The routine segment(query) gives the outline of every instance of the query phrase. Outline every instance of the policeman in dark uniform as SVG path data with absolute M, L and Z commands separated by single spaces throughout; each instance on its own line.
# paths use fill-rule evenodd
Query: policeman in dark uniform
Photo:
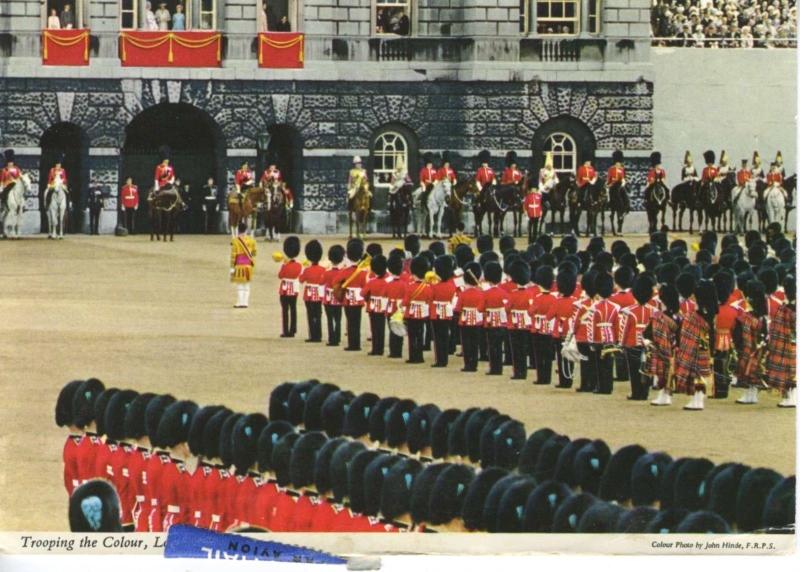
M 94 187 L 90 189 L 88 196 L 88 204 L 90 216 L 90 234 L 95 235 L 99 235 L 99 223 L 100 215 L 105 205 L 105 195 L 101 187 Z
M 204 232 L 207 234 L 212 234 L 216 232 L 217 218 L 217 209 L 219 204 L 218 189 L 213 177 L 209 177 L 206 184 L 203 188 L 202 210 L 204 214 Z

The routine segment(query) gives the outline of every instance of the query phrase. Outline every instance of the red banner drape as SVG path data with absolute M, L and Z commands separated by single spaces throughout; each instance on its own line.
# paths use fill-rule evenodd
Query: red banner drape
M 282 32 L 268 32 L 259 34 L 259 67 L 266 68 L 304 68 L 304 35 L 300 33 Z
M 43 65 L 64 66 L 86 66 L 89 62 L 89 42 L 90 32 L 86 29 L 65 29 L 61 30 L 51 29 L 42 30 L 42 55 Z
M 219 32 L 186 31 L 176 32 L 146 32 L 132 31 L 120 33 L 120 56 L 123 66 L 146 67 L 217 67 L 221 66 L 222 36 Z

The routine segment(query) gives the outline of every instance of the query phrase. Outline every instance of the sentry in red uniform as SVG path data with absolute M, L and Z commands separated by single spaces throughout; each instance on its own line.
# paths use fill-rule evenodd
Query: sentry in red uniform
M 171 185 L 175 182 L 175 173 L 172 165 L 160 163 L 162 164 L 157 165 L 154 172 L 155 186 L 159 190 Z
M 439 181 L 449 180 L 454 185 L 457 181 L 457 175 L 454 169 L 448 165 L 447 166 L 443 166 L 436 172 L 435 179 Z
M 112 471 L 114 476 L 113 482 L 118 494 L 120 502 L 120 520 L 124 527 L 133 523 L 132 510 L 135 503 L 135 499 L 129 466 L 135 452 L 135 448 L 128 444 L 118 444 L 116 450 L 112 451 L 110 462 Z
M 323 302 L 325 297 L 325 276 L 328 271 L 323 267 L 318 264 L 313 264 L 303 270 L 298 279 L 300 284 L 303 284 L 303 298 L 305 302 Z
M 488 166 L 482 166 L 478 168 L 475 176 L 476 180 L 482 187 L 493 184 L 495 178 L 495 174 L 492 168 Z
M 519 185 L 523 178 L 522 172 L 518 169 L 514 167 L 506 167 L 503 171 L 501 178 L 501 184 L 506 185 Z
M 95 470 L 95 461 L 99 451 L 104 445 L 98 436 L 93 433 L 86 433 L 84 437 L 78 445 L 77 460 L 78 478 L 82 484 L 87 481 L 94 478 L 102 477 L 102 475 L 97 474 Z
M 65 488 L 70 497 L 72 493 L 81 483 L 79 476 L 79 469 L 78 465 L 80 452 L 79 449 L 81 441 L 84 437 L 81 435 L 69 434 L 65 441 L 62 453 L 62 457 L 64 465 L 64 471 L 63 475 Z
M 453 277 L 448 278 L 432 285 L 432 300 L 430 310 L 433 332 L 433 345 L 435 357 L 435 367 L 447 367 L 449 360 L 451 326 L 453 318 L 453 302 L 457 289 Z
M 573 330 L 573 323 L 580 306 L 579 298 L 573 295 L 557 297 L 555 301 L 547 312 L 546 319 L 549 325 L 550 335 L 557 340 L 564 340 L 569 332 Z
M 618 340 L 615 326 L 617 321 L 617 317 L 620 307 L 609 299 L 601 299 L 594 303 L 589 311 L 589 321 L 587 329 L 587 341 L 590 343 L 607 345 L 616 344 Z
M 529 219 L 537 219 L 541 218 L 543 214 L 542 201 L 542 195 L 538 192 L 529 192 L 524 199 L 523 207 Z
M 211 523 L 211 513 L 209 509 L 207 500 L 211 494 L 209 488 L 209 484 L 213 475 L 215 474 L 214 467 L 206 463 L 201 461 L 189 478 L 190 505 L 189 506 L 191 517 L 190 523 L 195 527 L 204 528 L 209 528 Z
M 657 182 L 661 182 L 663 183 L 666 179 L 666 172 L 661 166 L 649 168 L 647 176 L 647 184 L 652 185 Z
M 15 165 L 11 165 L 3 168 L 0 172 L 0 185 L 4 188 L 9 185 L 17 181 L 22 175 L 22 171 L 19 167 Z
M 172 462 L 168 453 L 161 451 L 151 455 L 148 461 L 146 469 L 146 479 L 147 493 L 146 495 L 150 502 L 149 511 L 147 515 L 148 532 L 163 532 L 163 523 L 166 510 L 166 507 L 161 504 L 162 490 L 163 485 L 162 480 L 162 475 L 166 466 Z
M 768 187 L 775 185 L 779 186 L 783 186 L 783 178 L 782 174 L 778 171 L 770 171 L 767 175 L 766 179 L 766 183 Z
M 279 182 L 283 180 L 281 171 L 275 167 L 268 167 L 262 174 L 260 181 L 262 185 L 268 184 L 272 181 L 275 181 Z
M 365 303 L 362 294 L 362 289 L 366 285 L 368 272 L 364 269 L 358 269 L 356 263 L 341 269 L 336 277 L 336 281 L 343 284 L 349 280 L 343 301 L 343 305 L 347 307 L 364 306 Z M 355 274 L 355 276 L 351 281 L 350 278 Z
M 437 179 L 437 170 L 432 166 L 424 166 L 419 173 L 419 178 L 420 184 L 425 186 L 434 184 Z
M 576 178 L 576 182 L 579 188 L 582 188 L 597 178 L 597 173 L 593 166 L 584 164 L 579 167 L 577 171 Z
M 278 275 L 280 281 L 279 288 L 279 296 L 298 296 L 299 292 L 299 278 L 303 271 L 302 264 L 293 259 L 283 262 L 280 268 Z
M 409 344 L 409 363 L 423 363 L 424 329 L 425 322 L 430 318 L 430 308 L 433 301 L 433 291 L 431 285 L 419 279 L 415 279 L 407 287 L 403 303 L 404 315 L 407 325 Z
M 162 525 L 163 531 L 167 532 L 172 525 L 191 522 L 192 515 L 189 507 L 191 500 L 190 495 L 188 474 L 182 461 L 169 458 L 169 462 L 162 465 L 161 482 L 161 495 L 159 502 L 162 507 L 163 520 Z
M 609 169 L 607 173 L 607 178 L 606 183 L 609 187 L 614 184 L 621 183 L 625 177 L 625 171 L 623 166 L 612 165 Z
M 131 184 L 127 184 L 122 187 L 121 196 L 122 206 L 126 209 L 136 209 L 139 205 L 139 199 L 138 186 Z

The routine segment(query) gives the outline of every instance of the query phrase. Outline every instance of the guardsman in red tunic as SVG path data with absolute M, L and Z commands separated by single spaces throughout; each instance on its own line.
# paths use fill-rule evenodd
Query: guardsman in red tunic
M 572 333 L 574 337 L 579 351 L 584 358 L 580 362 L 580 385 L 576 392 L 592 392 L 596 390 L 597 384 L 597 373 L 593 356 L 594 350 L 588 339 L 588 330 L 590 315 L 590 310 L 596 299 L 595 280 L 597 275 L 597 271 L 590 271 L 582 275 L 581 284 L 583 291 L 583 297 L 578 300 L 575 316 L 572 323 Z
M 551 328 L 552 322 L 548 317 L 551 309 L 556 304 L 556 297 L 550 293 L 554 280 L 553 268 L 545 265 L 538 268 L 534 277 L 534 282 L 539 288 L 539 294 L 534 297 L 529 310 L 532 320 L 531 325 L 532 345 L 535 356 L 537 378 L 534 384 L 541 385 L 550 385 L 551 381 L 553 354 L 553 341 Z
M 22 177 L 22 171 L 15 163 L 15 154 L 12 149 L 8 149 L 4 152 L 5 164 L 4 168 L 0 172 L 0 193 L 1 193 L 7 190 Z
M 453 277 L 454 257 L 444 255 L 436 258 L 434 262 L 434 270 L 438 278 L 437 282 L 432 285 L 432 300 L 430 312 L 433 331 L 433 345 L 435 362 L 431 367 L 446 367 L 449 361 L 451 325 L 454 314 L 453 310 L 456 288 Z
M 168 452 L 166 459 L 162 455 L 162 463 L 159 490 L 159 503 L 162 509 L 162 529 L 166 533 L 173 524 L 190 524 L 193 518 L 190 482 L 190 476 L 184 463 L 193 457 L 187 445 L 192 419 L 198 410 L 198 405 L 191 401 L 186 400 L 175 402 L 166 409 L 158 424 L 158 445 L 165 448 Z
M 666 188 L 666 172 L 661 163 L 661 153 L 656 151 L 656 152 L 651 153 L 650 158 L 651 166 L 647 174 L 647 186 L 651 187 L 657 183 L 663 184 Z
M 346 320 L 348 344 L 344 351 L 361 351 L 360 343 L 362 310 L 364 303 L 361 289 L 365 286 L 369 268 L 368 259 L 364 259 L 364 243 L 359 239 L 351 239 L 347 244 L 346 251 L 348 264 L 338 272 L 334 285 L 334 295 L 339 293 L 344 309 Z
M 400 255 L 389 255 L 387 263 L 387 269 L 390 275 L 387 279 L 385 294 L 387 301 L 387 306 L 385 312 L 386 320 L 390 321 L 394 315 L 398 312 L 402 315 L 402 308 L 408 281 L 403 277 L 404 269 L 404 258 Z M 389 352 L 388 357 L 394 359 L 398 359 L 402 358 L 404 336 L 397 334 L 389 327 Z
M 371 258 L 370 268 L 375 277 L 368 281 L 362 290 L 362 296 L 365 301 L 366 309 L 370 322 L 370 329 L 372 340 L 372 347 L 368 355 L 379 356 L 384 355 L 386 325 L 386 313 L 389 303 L 386 291 L 391 276 L 387 276 L 387 259 L 380 254 Z
M 635 275 L 631 268 L 623 265 L 618 268 L 614 273 L 614 279 L 617 290 L 609 297 L 610 301 L 618 305 L 621 311 L 637 303 L 631 289 Z M 615 381 L 624 381 L 629 379 L 627 361 L 623 352 L 615 353 L 614 365 L 615 363 Z
M 523 173 L 518 169 L 517 160 L 517 154 L 513 151 L 509 151 L 506 156 L 506 166 L 501 176 L 501 185 L 520 185 L 523 178 Z
M 328 336 L 327 346 L 335 347 L 339 345 L 341 340 L 341 329 L 342 307 L 341 302 L 335 294 L 334 288 L 345 254 L 344 248 L 340 245 L 336 244 L 331 246 L 328 251 L 328 258 L 330 266 L 325 272 L 323 276 L 323 283 L 325 287 L 325 295 L 323 301 L 323 306 L 325 311 Z
M 162 146 L 159 150 L 160 158 L 161 162 L 156 167 L 154 173 L 154 188 L 157 192 L 171 188 L 175 184 L 176 177 L 174 169 L 170 163 L 171 153 L 170 147 Z
M 428 259 L 418 254 L 411 262 L 410 268 L 413 278 L 408 284 L 403 302 L 404 317 L 406 322 L 409 340 L 409 358 L 406 363 L 423 363 L 424 328 L 430 317 L 430 308 L 433 301 L 433 292 L 431 286 L 426 277 L 429 270 Z
M 255 183 L 253 170 L 250 169 L 248 160 L 244 160 L 238 170 L 236 171 L 234 179 L 234 185 L 236 192 L 240 195 L 244 195 L 247 191 L 249 189 L 253 187 Z
M 626 181 L 625 176 L 625 172 L 623 164 L 624 157 L 622 152 L 619 150 L 615 150 L 612 155 L 612 164 L 607 173 L 606 186 L 609 187 L 616 185 L 625 186 Z
M 434 157 L 431 152 L 425 153 L 423 160 L 425 165 L 420 169 L 419 176 L 419 183 L 420 185 L 426 193 L 430 191 L 437 179 L 437 171 L 433 164 Z
M 135 230 L 135 224 L 136 212 L 139 206 L 139 196 L 138 187 L 134 185 L 132 177 L 127 177 L 125 184 L 120 191 L 121 203 L 123 213 L 123 220 L 125 227 L 129 234 L 134 234 Z
M 769 323 L 769 332 L 766 356 L 764 381 L 772 388 L 781 391 L 783 399 L 777 406 L 785 408 L 796 408 L 796 381 L 797 377 L 796 360 L 796 281 L 794 276 L 788 275 L 782 284 L 786 294 L 786 303 L 779 307 L 775 316 Z
M 539 235 L 540 225 L 543 215 L 543 197 L 538 187 L 532 187 L 525 197 L 523 204 L 523 208 L 528 218 L 528 227 L 529 243 L 533 243 Z
M 576 177 L 576 183 L 579 189 L 583 189 L 588 185 L 594 185 L 597 181 L 597 173 L 590 160 L 586 160 L 577 170 Z
M 55 412 L 56 424 L 60 427 L 65 427 L 69 432 L 64 445 L 62 456 L 64 467 L 63 475 L 65 487 L 69 496 L 80 484 L 78 473 L 78 448 L 84 436 L 82 431 L 75 425 L 74 420 L 72 402 L 78 389 L 84 381 L 76 380 L 65 385 L 60 392 L 56 403 Z
M 714 326 L 715 337 L 714 346 L 714 398 L 722 399 L 727 398 L 730 381 L 729 373 L 731 354 L 733 347 L 733 331 L 736 326 L 739 310 L 729 303 L 733 288 L 733 279 L 727 271 L 720 271 L 714 277 L 718 300 L 726 302 L 720 304 Z
M 461 371 L 466 372 L 476 372 L 477 368 L 480 339 L 483 334 L 484 292 L 479 285 L 482 272 L 480 264 L 476 262 L 468 262 L 464 269 L 464 287 L 457 295 L 454 311 L 459 317 L 459 325 L 461 333 L 462 354 L 464 361 L 464 366 Z
M 496 183 L 496 178 L 493 169 L 489 166 L 489 162 L 491 159 L 491 153 L 487 150 L 482 150 L 479 154 L 478 158 L 480 165 L 476 172 L 475 178 L 481 189 L 489 185 L 492 185 Z
M 753 173 L 748 167 L 748 161 L 746 158 L 741 160 L 741 168 L 737 171 L 736 178 L 737 182 L 737 186 L 741 187 L 745 187 L 753 177 Z
M 620 309 L 618 305 L 608 300 L 613 292 L 613 278 L 605 273 L 600 273 L 595 280 L 595 286 L 599 299 L 588 310 L 589 320 L 587 327 L 587 334 L 588 342 L 594 346 L 593 354 L 597 373 L 597 386 L 596 393 L 603 394 L 611 394 L 613 390 L 613 378 L 612 374 L 613 360 L 609 350 L 618 344 L 617 327 L 617 316 Z
M 773 188 L 779 188 L 783 193 L 786 198 L 786 193 L 783 187 L 783 176 L 781 172 L 777 163 L 773 162 L 770 167 L 770 171 L 767 175 L 766 180 L 767 189 L 768 191 Z
M 714 283 L 708 280 L 703 280 L 698 283 L 694 294 L 698 305 L 698 310 L 685 317 L 681 323 L 678 343 L 674 358 L 675 362 L 674 371 L 676 392 L 685 393 L 691 398 L 688 404 L 684 406 L 684 410 L 697 411 L 704 409 L 705 393 L 713 390 L 713 367 L 712 358 L 714 334 L 713 330 L 718 307 L 717 291 Z
M 282 330 L 281 337 L 285 338 L 294 337 L 297 329 L 297 315 L 296 308 L 297 298 L 300 292 L 299 278 L 303 270 L 303 266 L 294 259 L 300 254 L 300 240 L 295 236 L 289 236 L 284 240 L 283 252 L 285 256 L 278 274 L 280 282 L 279 289 L 279 296 L 282 313 Z
M 442 165 L 436 173 L 435 179 L 438 181 L 449 180 L 451 184 L 455 185 L 457 182 L 457 173 L 451 166 L 449 152 L 445 151 L 442 155 Z
M 575 273 L 567 269 L 563 268 L 558 271 L 556 281 L 558 296 L 548 312 L 546 318 L 555 346 L 555 352 L 559 382 L 557 387 L 567 389 L 572 387 L 573 377 L 573 363 L 562 356 L 562 351 L 565 340 L 573 328 L 573 323 L 578 307 L 578 297 L 574 295 L 576 289 L 577 277 Z
M 63 154 L 61 154 L 56 158 L 55 165 L 50 170 L 48 174 L 47 193 L 45 199 L 46 208 L 49 208 L 52 190 L 57 187 L 62 187 L 66 192 L 68 185 L 68 179 L 66 170 L 62 166 L 63 161 L 64 159 Z
M 483 272 L 489 287 L 484 293 L 484 327 L 486 335 L 489 358 L 489 370 L 486 375 L 502 375 L 503 369 L 503 341 L 507 334 L 506 330 L 508 323 L 508 292 L 499 286 L 503 276 L 503 270 L 499 262 L 491 261 L 485 265 Z
M 282 173 L 277 167 L 277 165 L 272 161 L 270 161 L 269 164 L 262 174 L 260 179 L 260 183 L 262 186 L 266 186 L 274 181 L 281 182 L 283 181 Z
M 707 150 L 702 154 L 707 165 L 703 168 L 701 180 L 702 184 L 707 184 L 718 181 L 719 173 L 718 169 L 715 165 L 715 153 L 711 150 Z
M 322 342 L 322 306 L 325 296 L 324 276 L 326 271 L 319 263 L 322 257 L 322 245 L 316 240 L 312 240 L 305 245 L 305 255 L 311 265 L 304 269 L 299 277 L 299 282 L 302 286 L 303 292 L 303 298 L 306 309 L 309 336 L 306 341 L 312 343 Z
M 532 320 L 529 312 L 533 299 L 528 285 L 530 281 L 530 267 L 528 263 L 518 258 L 511 263 L 508 272 L 514 287 L 508 294 L 509 300 L 509 314 L 508 333 L 510 344 L 513 371 L 512 380 L 527 380 L 528 360 L 528 351 L 531 345 L 530 341 Z
M 636 278 L 632 287 L 635 304 L 622 308 L 619 314 L 619 339 L 625 356 L 631 387 L 631 394 L 627 399 L 634 400 L 647 400 L 649 392 L 650 379 L 642 376 L 642 359 L 644 355 L 644 331 L 651 322 L 654 314 L 654 308 L 648 303 L 652 297 L 654 285 L 651 279 L 645 274 Z

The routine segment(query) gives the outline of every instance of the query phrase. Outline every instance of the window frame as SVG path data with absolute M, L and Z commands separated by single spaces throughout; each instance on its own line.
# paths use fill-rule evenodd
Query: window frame
M 126 0 L 119 0 L 118 7 L 119 5 L 119 18 L 118 27 L 120 31 L 136 31 L 140 30 L 140 9 L 144 9 L 147 0 L 144 0 L 145 4 L 140 4 L 140 0 L 130 0 L 132 6 L 132 10 L 123 10 L 123 5 Z M 128 13 L 133 13 L 133 23 L 132 27 L 123 27 L 123 15 Z
M 215 31 L 218 29 L 217 22 L 219 11 L 219 0 L 207 0 L 211 3 L 212 7 L 211 11 L 207 11 L 203 10 L 203 6 L 204 0 L 198 0 L 198 30 L 203 31 Z M 203 27 L 203 16 L 206 14 L 211 14 L 211 25 L 208 29 Z M 257 6 L 263 0 L 258 0 Z
M 536 27 L 535 32 L 537 36 L 546 38 L 559 37 L 575 37 L 581 34 L 582 28 L 582 4 L 581 0 L 530 0 L 535 6 L 535 10 L 531 10 L 528 19 L 529 23 L 535 14 Z M 575 18 L 556 17 L 539 18 L 539 4 L 547 4 L 550 8 L 550 14 L 554 5 L 561 5 L 566 9 L 566 5 L 570 4 L 574 5 L 575 14 Z M 539 32 L 539 26 L 549 22 L 573 22 L 573 32 L 563 32 L 559 31 L 554 33 Z
M 75 29 L 90 29 L 89 0 L 63 0 L 61 3 L 63 9 L 63 4 L 70 3 L 72 6 L 72 10 L 75 16 L 76 24 Z M 44 0 L 41 4 L 41 26 L 42 30 L 48 29 L 47 23 L 49 16 L 49 12 L 52 7 L 49 4 L 49 0 Z M 60 17 L 60 10 L 58 14 Z
M 602 9 L 602 0 L 589 0 L 589 3 L 587 13 L 587 33 L 594 35 L 599 35 L 601 32 L 603 10 Z M 595 8 L 593 14 L 592 7 L 594 3 Z
M 578 168 L 579 154 L 577 144 L 574 137 L 570 134 L 564 131 L 554 131 L 545 138 L 542 148 L 543 160 L 547 152 L 553 153 L 553 163 L 554 169 L 557 174 L 568 173 L 574 174 Z M 573 165 L 573 169 L 563 168 L 556 168 L 557 157 L 561 158 L 562 166 L 564 157 L 570 157 Z M 563 148 L 563 144 L 566 140 L 571 144 L 572 150 L 568 152 L 566 151 L 557 151 L 555 148 L 554 140 L 557 136 L 562 139 L 556 144 Z
M 396 168 L 396 161 L 398 157 L 402 157 L 406 169 L 409 170 L 409 151 L 410 147 L 409 142 L 403 134 L 396 130 L 389 128 L 378 133 L 375 137 L 373 142 L 371 151 L 372 163 L 372 179 L 373 187 L 376 191 L 380 188 L 388 192 L 391 187 L 391 183 L 378 182 L 378 176 L 384 174 L 391 176 L 394 172 Z M 391 143 L 396 148 L 396 141 L 402 142 L 403 150 L 399 152 L 395 150 L 387 152 L 387 136 L 395 137 Z M 392 169 L 383 168 L 387 157 L 392 157 Z
M 371 5 L 371 10 L 369 22 L 371 33 L 370 35 L 374 37 L 386 37 L 390 38 L 395 37 L 409 37 L 413 35 L 414 27 L 414 17 L 415 11 L 414 0 L 372 0 Z M 385 9 L 400 8 L 405 7 L 405 13 L 409 21 L 409 32 L 405 36 L 389 32 L 377 32 L 377 11 L 381 8 Z

